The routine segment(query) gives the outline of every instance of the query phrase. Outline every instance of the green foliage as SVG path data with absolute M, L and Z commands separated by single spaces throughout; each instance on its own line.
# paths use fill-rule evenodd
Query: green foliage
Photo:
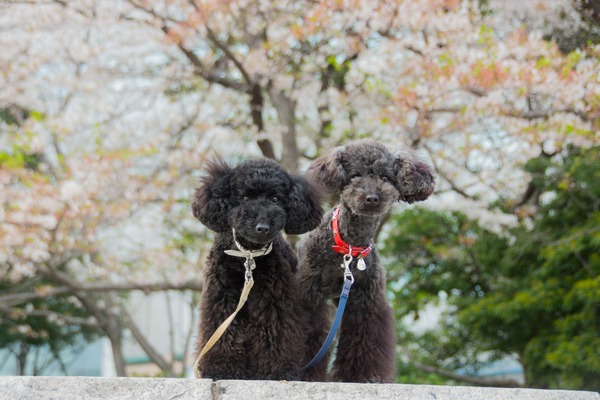
M 2 121 L 10 125 L 16 125 L 18 121 L 17 120 L 8 109 L 3 108 L 1 109 L 0 110 L 0 121 Z
M 0 167 L 4 168 L 13 169 L 27 168 L 32 170 L 36 170 L 42 160 L 40 154 L 29 152 L 20 146 L 14 145 L 10 151 L 0 151 Z
M 327 59 L 327 67 L 325 72 L 324 70 L 322 78 L 324 86 L 330 84 L 340 90 L 345 90 L 345 78 L 350 69 L 351 65 L 351 59 L 345 59 L 341 60 L 334 56 L 328 56 Z
M 100 337 L 100 329 L 81 324 L 63 322 L 59 316 L 64 316 L 72 318 L 88 319 L 89 315 L 81 305 L 68 296 L 53 296 L 47 298 L 31 300 L 9 308 L 0 307 L 0 341 L 4 348 L 17 348 L 21 351 L 32 352 L 39 347 L 48 347 L 53 357 L 59 357 L 60 351 L 68 347 L 76 347 Z M 25 278 L 18 282 L 11 282 L 4 280 L 0 280 L 0 293 L 6 294 L 13 293 L 16 289 L 19 293 L 26 292 L 34 292 L 47 289 L 47 282 L 39 278 Z M 25 354 L 14 354 L 25 362 Z M 26 366 L 20 365 L 21 371 L 25 372 Z M 37 370 L 38 366 L 33 366 L 33 370 Z
M 459 213 L 436 212 L 415 208 L 395 217 L 392 222 L 392 234 L 384 243 L 383 255 L 389 258 L 390 289 L 393 294 L 398 321 L 407 316 L 418 316 L 427 304 L 444 304 L 446 311 L 437 329 L 418 334 L 411 333 L 400 321 L 400 340 L 419 345 L 415 357 L 430 364 L 454 368 L 466 366 L 479 367 L 485 357 L 492 360 L 507 355 L 517 355 L 524 368 L 527 385 L 537 387 L 600 390 L 600 146 L 587 150 L 569 148 L 564 156 L 557 159 L 539 158 L 526 163 L 525 169 L 532 174 L 534 186 L 545 195 L 530 225 L 523 223 L 500 234 L 488 230 Z

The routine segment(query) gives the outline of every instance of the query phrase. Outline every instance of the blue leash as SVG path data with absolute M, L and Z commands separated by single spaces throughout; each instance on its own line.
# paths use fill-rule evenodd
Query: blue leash
M 349 267 L 352 257 L 351 255 L 344 255 L 345 270 L 344 275 L 344 283 L 334 320 L 325 341 L 318 352 L 308 364 L 302 368 L 303 371 L 309 369 L 315 365 L 325 356 L 331 345 L 335 337 L 343 316 L 344 311 L 349 294 L 350 289 L 354 281 L 354 279 Z

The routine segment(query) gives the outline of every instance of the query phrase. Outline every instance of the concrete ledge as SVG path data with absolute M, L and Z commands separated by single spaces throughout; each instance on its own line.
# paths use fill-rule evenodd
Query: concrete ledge
M 509 389 L 420 385 L 384 384 L 317 383 L 274 381 L 222 381 L 178 379 L 143 378 L 48 377 L 0 377 L 0 400 L 76 400 L 112 399 L 127 400 L 131 399 L 154 400 L 170 399 L 185 400 L 352 400 L 387 399 L 418 400 L 526 400 L 600 400 L 600 394 L 595 392 L 523 389 Z

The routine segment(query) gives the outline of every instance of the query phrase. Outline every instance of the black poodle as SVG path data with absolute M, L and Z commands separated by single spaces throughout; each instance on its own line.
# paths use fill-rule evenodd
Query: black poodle
M 333 368 L 333 380 L 348 382 L 392 382 L 395 374 L 395 341 L 393 312 L 386 297 L 385 272 L 380 265 L 373 241 L 381 219 L 396 201 L 412 202 L 425 200 L 434 190 L 434 180 L 429 167 L 408 150 L 402 150 L 392 155 L 383 145 L 371 140 L 363 140 L 333 150 L 312 162 L 306 175 L 321 183 L 329 192 L 340 196 L 340 205 L 329 212 L 319 227 L 306 235 L 301 242 L 299 251 L 300 281 L 304 306 L 313 317 L 307 342 L 309 352 L 304 362 L 311 359 L 318 351 L 324 340 L 330 325 L 329 298 L 338 303 L 344 277 L 344 254 L 348 254 L 352 245 L 352 260 L 350 266 L 354 279 L 341 325 Z M 304 373 L 303 379 L 319 381 L 326 379 L 327 357 Z
M 216 379 L 297 379 L 306 352 L 305 345 L 307 313 L 300 307 L 297 276 L 297 258 L 281 233 L 282 229 L 288 234 L 300 234 L 315 228 L 320 222 L 323 212 L 320 203 L 319 191 L 304 178 L 290 175 L 275 162 L 267 159 L 254 159 L 240 163 L 235 169 L 221 160 L 209 162 L 192 203 L 193 215 L 216 234 L 214 243 L 207 260 L 204 273 L 204 286 L 200 306 L 199 339 L 197 345 L 197 354 L 216 329 L 236 308 L 245 279 L 245 258 L 229 254 L 244 251 L 262 251 L 267 254 L 254 257 L 255 268 L 252 272 L 254 285 L 245 304 L 218 342 L 200 360 L 198 369 L 201 377 Z

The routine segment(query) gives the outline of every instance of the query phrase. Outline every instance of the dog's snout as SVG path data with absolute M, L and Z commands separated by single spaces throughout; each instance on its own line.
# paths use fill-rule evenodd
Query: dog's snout
M 366 197 L 366 202 L 370 204 L 375 204 L 379 203 L 379 196 L 376 194 L 368 194 Z
M 265 234 L 269 232 L 270 228 L 271 227 L 267 224 L 263 223 L 258 223 L 255 228 L 256 232 L 260 234 Z

